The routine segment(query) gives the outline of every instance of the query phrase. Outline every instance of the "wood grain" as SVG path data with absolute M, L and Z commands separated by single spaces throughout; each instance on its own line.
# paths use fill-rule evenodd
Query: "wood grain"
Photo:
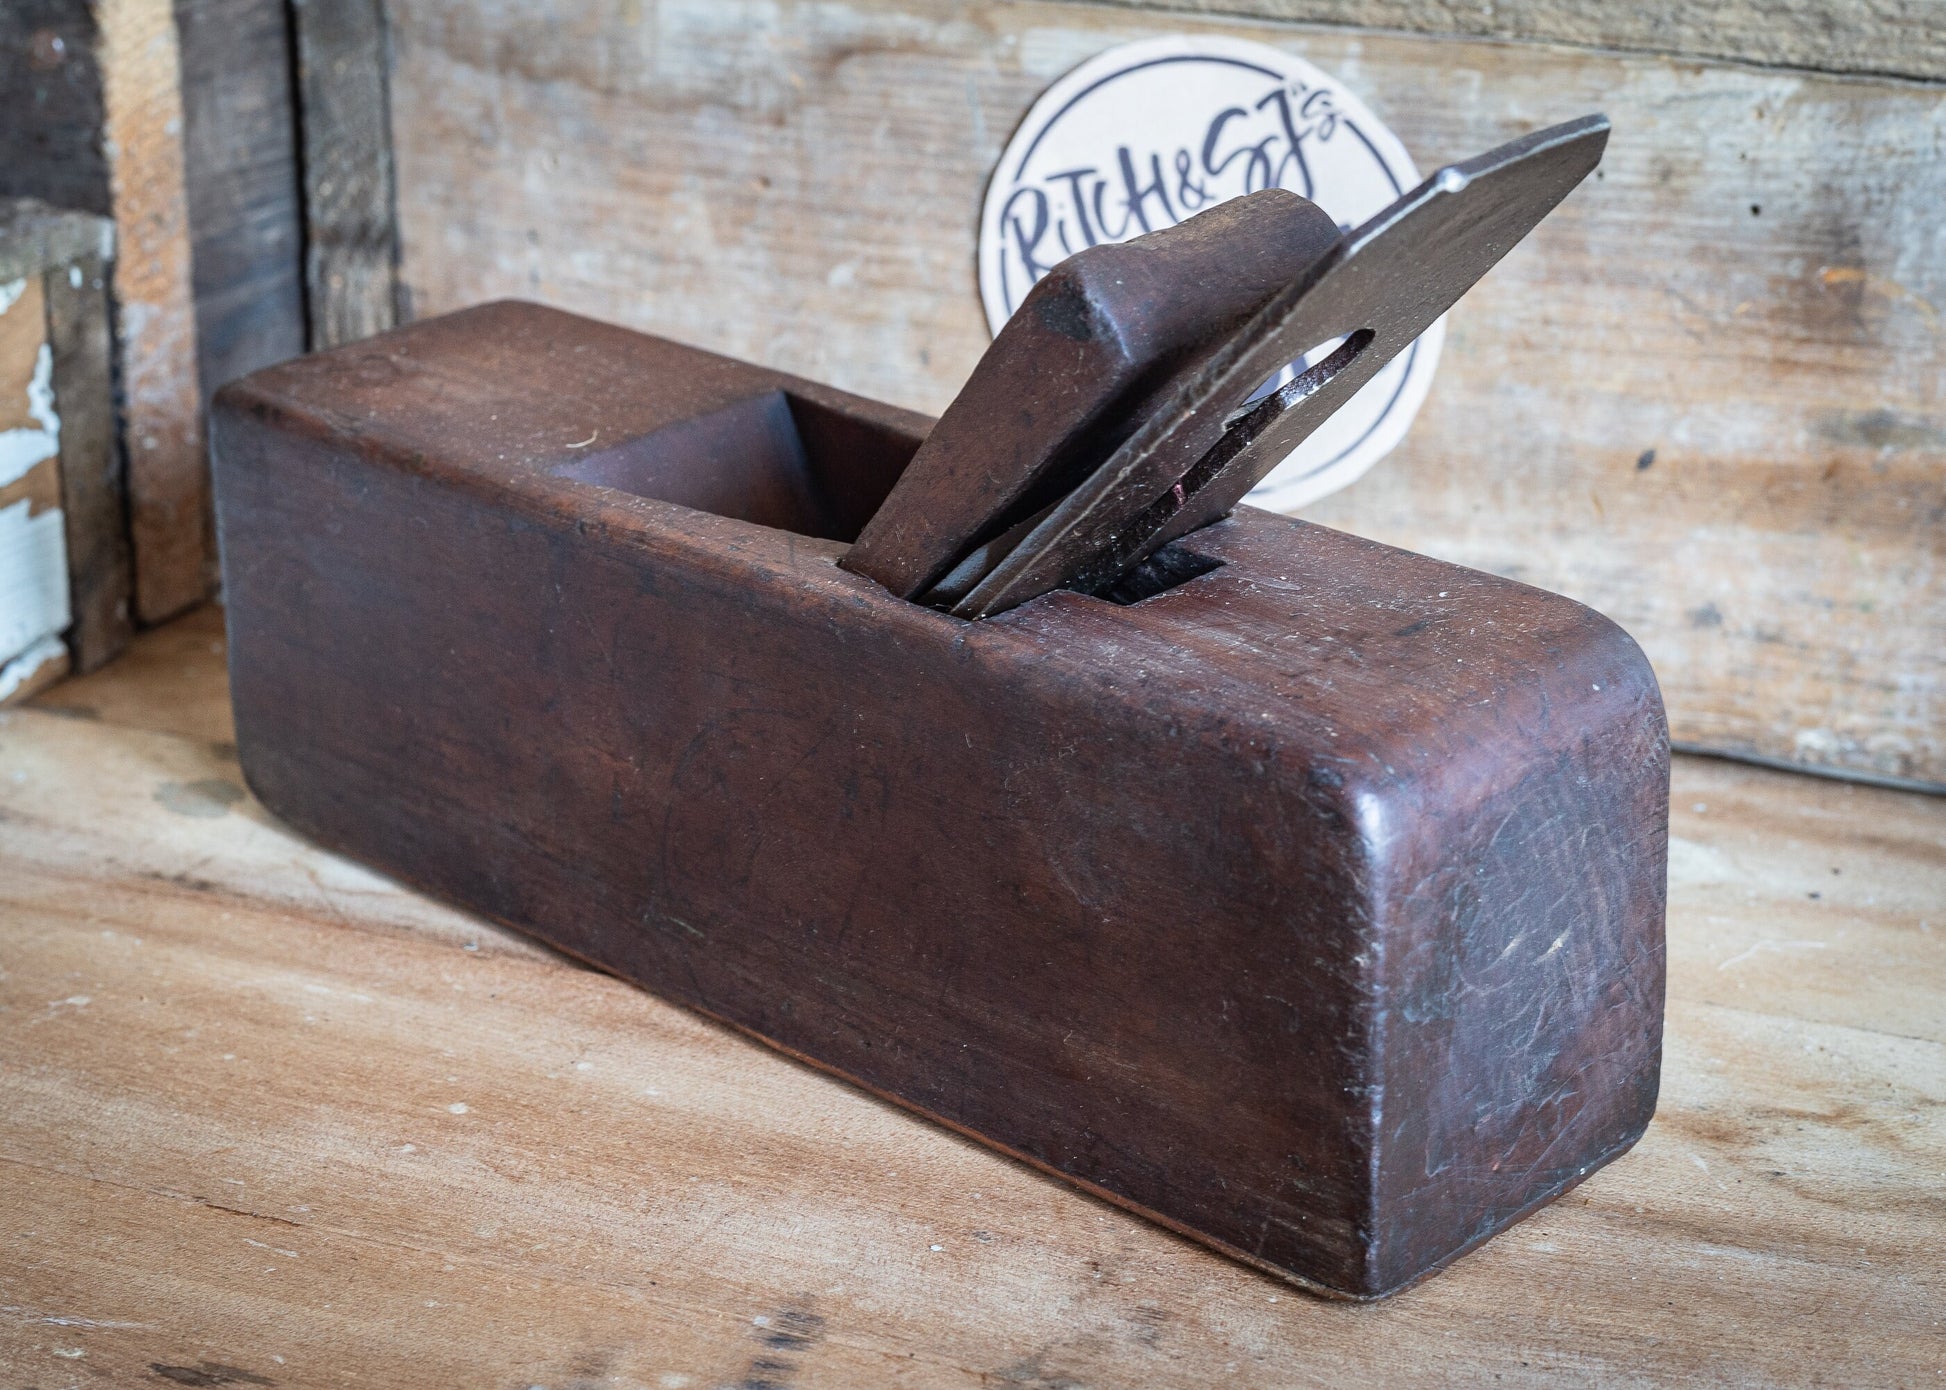
M 122 236 L 113 277 L 123 418 L 105 417 L 105 445 L 90 417 L 88 444 L 106 446 L 114 460 L 115 530 L 133 530 L 141 574 L 140 613 L 150 622 L 201 600 L 213 580 L 200 414 L 205 392 L 230 377 L 303 350 L 304 330 L 289 52 L 282 0 L 25 0 L 0 14 L 0 90 L 21 98 L 0 128 L 0 192 L 34 195 L 66 208 L 114 215 Z M 77 651 L 84 667 L 106 658 L 116 643 L 114 606 L 128 606 L 129 558 L 124 538 L 106 571 L 113 598 L 77 605 Z M 87 548 L 99 561 L 106 539 Z
M 0 301 L 0 359 L 0 431 L 43 428 L 34 413 L 31 390 L 42 348 L 46 345 L 46 312 L 40 266 L 35 266 L 36 273 L 0 283 L 13 293 Z
M 143 622 L 158 622 L 203 600 L 214 585 L 214 560 L 197 370 L 195 309 L 184 163 L 180 55 L 171 0 L 103 0 L 95 7 L 105 109 L 102 137 L 111 153 L 111 182 L 118 243 L 114 277 L 137 609 Z
M 648 997 L 420 898 L 289 836 L 243 792 L 228 745 L 116 723 L 116 712 L 169 704 L 137 679 L 95 719 L 32 709 L 0 717 L 0 1247 L 24 1257 L 0 1262 L 0 1369 L 42 1387 L 243 1372 L 285 1385 L 481 1385 L 1093 1386 L 1562 1384 L 1924 1385 L 1936 1378 L 1946 1201 L 1946 801 L 1688 758 L 1676 761 L 1668 1063 L 1660 1115 L 1633 1154 L 1432 1283 L 1375 1308 L 1319 1304 Z M 182 642 L 177 688 L 206 691 L 183 727 L 220 730 L 220 670 L 202 639 Z M 161 673 L 168 628 L 135 647 Z
M 384 0 L 289 0 L 295 37 L 302 134 L 307 297 L 310 308 L 310 347 L 317 349 L 355 341 L 394 326 L 395 320 L 397 240 L 393 201 L 393 171 L 388 99 L 389 57 Z
M 1701 5 L 1674 0 L 1635 0 L 1621 5 L 1605 0 L 1107 0 L 1132 7 L 1506 39 L 1531 40 L 1798 67 L 1827 72 L 1894 75 L 1935 80 L 1946 77 L 1946 32 L 1936 0 L 1717 0 Z
M 249 786 L 279 817 L 323 844 L 545 941 L 1241 1258 L 1344 1297 L 1379 1298 L 1422 1279 L 1632 1146 L 1653 1112 L 1660 1056 L 1668 773 L 1667 730 L 1648 662 L 1615 625 L 1561 597 L 1249 508 L 1194 537 L 1200 577 L 1135 605 L 1058 592 L 972 625 L 838 569 L 834 516 L 870 514 L 919 442 L 904 411 L 533 304 L 500 302 L 254 374 L 217 394 L 214 457 L 238 743 Z M 851 448 L 805 447 L 793 411 L 846 421 Z
M 90 0 L 10 0 L 0 12 L 0 91 L 7 98 L 6 120 L 0 120 L 0 196 L 38 198 L 60 208 L 106 216 L 111 210 L 108 153 L 102 145 L 103 99 L 98 30 Z
M 182 63 L 185 187 L 192 246 L 199 380 L 203 399 L 228 380 L 301 353 L 306 345 L 301 198 L 289 18 L 284 0 L 174 0 Z
M 133 632 L 133 568 L 129 530 L 125 455 L 118 435 L 113 373 L 113 336 L 109 261 L 98 254 L 79 257 L 45 278 L 52 385 L 61 420 L 61 483 L 69 569 L 72 624 L 67 636 L 75 672 L 91 672 L 124 650 Z M 106 240 L 107 225 L 97 222 L 97 240 Z
M 61 462 L 58 443 L 59 424 L 45 396 L 50 358 L 43 276 L 36 274 L 0 284 L 0 445 L 6 448 L 0 455 L 0 703 L 17 703 L 66 674 L 70 662 L 59 637 L 68 624 L 67 579 L 61 514 Z
M 53 268 L 64 268 L 77 262 L 107 260 L 113 256 L 113 227 L 105 218 L 57 208 L 36 197 L 0 197 L 0 283 L 43 274 Z
M 225 670 L 226 645 L 222 609 L 208 604 L 164 626 L 142 634 L 117 661 L 91 673 L 77 676 L 40 696 L 38 705 L 76 718 L 165 733 L 214 744 L 234 744 L 234 731 Z
M 1946 341 L 1938 327 L 1946 296 L 1946 105 L 1939 88 L 1552 47 L 1231 23 L 1079 5 L 901 2 L 790 6 L 592 3 L 541 23 L 534 0 L 391 0 L 403 280 L 421 313 L 511 294 L 540 298 L 932 412 L 950 400 L 987 342 L 973 282 L 974 212 L 1000 143 L 1052 78 L 1108 44 L 1165 30 L 1236 33 L 1278 43 L 1336 73 L 1376 107 L 1425 166 L 1478 152 L 1548 120 L 1604 108 L 1616 129 L 1603 170 L 1458 306 L 1432 396 L 1406 444 L 1362 482 L 1306 513 L 1319 521 L 1569 593 L 1623 623 L 1655 660 L 1679 741 L 1824 768 L 1946 784 L 1946 493 Z
M 86 671 L 103 664 L 123 648 L 131 631 L 131 581 L 124 476 L 113 390 L 113 352 L 108 263 L 113 251 L 113 225 L 104 218 L 55 209 L 33 199 L 0 199 L 0 284 L 31 280 L 49 354 L 46 383 L 58 421 L 58 464 L 48 462 L 42 505 L 59 505 L 63 513 L 72 623 L 65 635 L 74 670 Z M 37 426 L 26 392 L 0 397 L 0 429 Z M 0 367 L 0 378 L 18 383 L 31 379 L 40 364 L 15 358 Z M 26 312 L 18 303 L 2 322 L 20 327 Z

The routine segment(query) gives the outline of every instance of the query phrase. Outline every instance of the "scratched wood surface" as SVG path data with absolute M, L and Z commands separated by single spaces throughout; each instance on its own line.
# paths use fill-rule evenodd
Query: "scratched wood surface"
M 1124 1215 L 686 1013 L 310 848 L 269 819 L 240 786 L 228 732 L 218 619 L 208 610 L 141 640 L 127 658 L 0 717 L 0 1311 L 0 1381 L 49 1389 L 103 1383 L 319 1386 L 1211 1386 L 1520 1384 L 1935 1385 L 1946 1359 L 1946 856 L 1946 801 L 1687 757 L 1675 768 L 1669 1052 L 1660 1114 L 1634 1153 L 1421 1288 L 1369 1308 L 1322 1303 Z
M 1364 480 L 1306 513 L 1328 523 L 1567 592 L 1612 615 L 1641 640 L 1662 675 L 1676 737 L 1686 743 L 1858 773 L 1946 784 L 1946 334 L 1946 222 L 1946 87 L 1556 46 L 1247 22 L 1089 5 L 891 0 L 816 5 L 592 0 L 564 9 L 529 0 L 388 0 L 403 289 L 420 315 L 507 294 L 537 297 L 936 413 L 959 387 L 987 340 L 972 271 L 977 204 L 999 148 L 1031 100 L 1062 71 L 1112 43 L 1170 30 L 1237 34 L 1285 46 L 1338 75 L 1373 105 L 1425 167 L 1472 154 L 1546 122 L 1601 108 L 1616 124 L 1604 170 L 1458 307 L 1433 392 L 1407 444 Z

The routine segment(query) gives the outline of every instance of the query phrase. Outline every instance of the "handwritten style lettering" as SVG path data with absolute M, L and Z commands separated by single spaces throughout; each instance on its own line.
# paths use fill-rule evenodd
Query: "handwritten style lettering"
M 1120 144 L 1107 168 L 1090 165 L 1025 176 L 1007 196 L 1000 215 L 1005 276 L 1014 301 L 1061 260 L 1087 247 L 1124 240 L 1172 225 L 1225 198 L 1282 186 L 1309 198 L 1315 191 L 1309 149 L 1330 142 L 1344 126 L 1329 90 L 1293 81 L 1272 88 L 1247 105 L 1228 106 L 1211 117 L 1198 142 L 1171 150 L 1140 150 Z

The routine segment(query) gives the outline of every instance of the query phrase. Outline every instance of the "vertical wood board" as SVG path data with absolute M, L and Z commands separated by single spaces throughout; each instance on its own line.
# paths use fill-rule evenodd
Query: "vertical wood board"
M 288 13 L 284 0 L 174 0 L 182 67 L 185 191 L 191 238 L 201 400 L 230 379 L 301 353 L 305 347 L 305 311 L 302 275 L 302 222 Z
M 1937 87 L 1545 47 L 1249 24 L 1064 4 L 590 4 L 558 17 L 532 0 L 390 0 L 403 285 L 422 314 L 508 294 L 539 298 L 934 412 L 950 398 L 987 342 L 973 278 L 977 202 L 1000 146 L 1031 100 L 1064 70 L 1112 43 L 1170 30 L 1238 34 L 1287 46 L 1347 81 L 1402 137 L 1425 169 L 1585 110 L 1607 110 L 1617 129 L 1602 171 L 1459 306 L 1432 394 L 1408 442 L 1361 483 L 1305 513 L 1328 523 L 1567 592 L 1622 621 L 1655 660 L 1679 741 L 1826 769 L 1946 784 L 1946 344 L 1938 322 L 1946 295 L 1946 95 Z
M 387 86 L 389 59 L 384 0 L 290 0 L 295 32 L 304 159 L 305 275 L 311 309 L 310 346 L 316 350 L 362 339 L 395 325 L 397 239 L 393 201 L 393 171 Z
M 146 622 L 157 622 L 202 600 L 214 585 L 207 462 L 204 456 L 184 158 L 179 47 L 170 0 L 101 0 L 96 7 L 105 103 L 104 139 L 111 154 L 111 183 L 119 243 L 114 275 L 138 615 Z
M 116 379 L 68 386 L 106 404 L 87 417 L 89 478 L 101 482 L 99 461 L 114 456 L 112 489 L 95 488 L 119 516 L 113 530 L 137 532 L 145 616 L 153 621 L 203 597 L 213 580 L 200 414 L 204 387 L 302 349 L 303 327 L 288 48 L 283 0 L 23 0 L 0 13 L 0 90 L 8 94 L 8 119 L 0 125 L 0 193 L 37 197 L 65 209 L 113 215 L 123 231 L 120 259 L 113 268 Z M 76 598 L 75 655 L 84 667 L 109 655 L 127 635 L 128 547 L 89 523 L 90 545 L 76 551 L 76 575 L 103 578 L 88 603 Z M 134 464 L 135 516 L 125 516 L 128 478 L 120 461 L 123 430 Z M 77 326 L 108 303 L 103 300 L 71 320 Z M 113 563 L 84 564 L 84 551 Z M 85 353 L 65 359 L 79 371 Z
M 1106 0 L 1129 7 L 1485 37 L 1534 40 L 1801 67 L 1824 71 L 1946 79 L 1946 29 L 1937 0 L 1715 0 L 1701 5 L 1680 0 L 1336 0 Z

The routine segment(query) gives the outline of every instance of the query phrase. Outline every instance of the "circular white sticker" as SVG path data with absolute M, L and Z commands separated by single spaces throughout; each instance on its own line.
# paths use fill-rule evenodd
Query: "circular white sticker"
M 1036 101 L 1008 144 L 987 187 L 979 238 L 980 291 L 990 327 L 996 334 L 1034 282 L 1070 253 L 1167 227 L 1232 197 L 1278 185 L 1316 202 L 1346 229 L 1361 224 L 1417 184 L 1420 177 L 1400 141 L 1342 84 L 1302 59 L 1267 45 L 1221 37 L 1169 36 L 1121 45 L 1097 55 L 1063 76 Z M 1249 494 L 1256 505 L 1291 511 L 1353 482 L 1402 440 L 1430 387 L 1444 337 L 1443 317 L 1390 363 Z M 1284 376 L 1329 352 L 1334 343 L 1321 345 Z

